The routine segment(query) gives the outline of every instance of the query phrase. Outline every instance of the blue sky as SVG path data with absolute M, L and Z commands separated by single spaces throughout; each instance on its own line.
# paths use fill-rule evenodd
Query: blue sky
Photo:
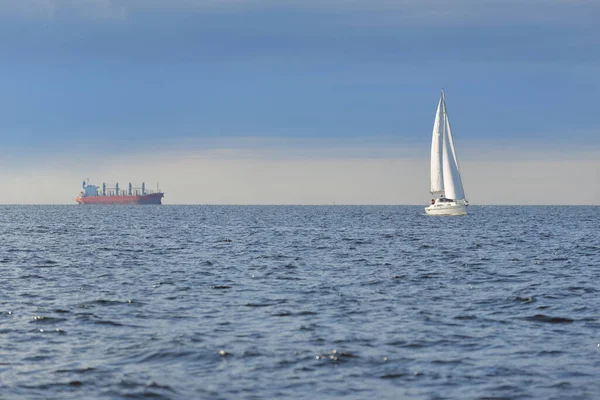
M 598 99 L 600 92 L 600 2 L 583 0 L 458 0 L 454 1 L 430 0 L 196 0 L 0 0 L 0 153 L 11 156 L 13 161 L 31 156 L 39 160 L 84 149 L 122 155 L 217 143 L 226 148 L 257 138 L 257 148 L 267 139 L 293 144 L 305 140 L 302 148 L 308 156 L 322 144 L 360 147 L 366 141 L 384 148 L 410 143 L 422 157 L 428 157 L 431 129 L 440 89 L 444 86 L 459 156 L 467 146 L 526 151 L 540 145 L 567 152 L 576 147 L 599 148 Z
M 1 73 L 0 84 L 0 138 L 7 145 L 70 146 L 84 139 L 131 146 L 141 140 L 239 136 L 295 137 L 329 137 L 392 136 L 429 139 L 428 135 L 439 90 L 445 86 L 452 120 L 460 139 L 501 137 L 519 139 L 547 138 L 551 141 L 596 139 L 597 99 L 600 92 L 600 24 L 594 25 L 593 15 L 600 16 L 600 3 L 579 1 L 535 1 L 528 7 L 512 1 L 457 1 L 451 8 L 435 1 L 311 1 L 301 2 L 269 1 L 103 1 L 42 1 L 22 0 L 30 6 L 17 9 L 0 2 L 4 10 L 0 27 Z

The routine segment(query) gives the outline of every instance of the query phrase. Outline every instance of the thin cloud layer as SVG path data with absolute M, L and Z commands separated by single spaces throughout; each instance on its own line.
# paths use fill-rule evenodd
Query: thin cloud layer
M 7 17 L 18 17 L 30 19 L 49 20 L 60 20 L 64 19 L 73 20 L 124 20 L 127 16 L 127 5 L 123 2 L 108 0 L 0 0 L 0 16 Z
M 300 10 L 312 10 L 318 12 L 356 14 L 353 22 L 359 24 L 408 24 L 423 25 L 435 23 L 440 25 L 506 23 L 543 23 L 547 22 L 580 25 L 593 22 L 593 15 L 600 10 L 600 6 L 597 2 L 589 0 L 461 0 L 457 1 L 435 0 L 291 0 L 284 1 L 276 0 L 18 0 L 0 0 L 0 15 L 50 19 L 75 19 L 122 20 L 138 13 L 155 12 L 200 13 L 218 12 L 235 13 L 249 11 L 277 9 Z

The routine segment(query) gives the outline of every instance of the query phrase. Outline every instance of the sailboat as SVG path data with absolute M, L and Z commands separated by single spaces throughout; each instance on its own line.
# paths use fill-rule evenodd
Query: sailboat
M 430 192 L 434 198 L 429 206 L 425 208 L 426 215 L 466 215 L 468 203 L 464 191 L 458 162 L 455 150 L 446 107 L 444 90 L 441 95 L 438 105 L 433 129 L 431 153 L 430 188 Z

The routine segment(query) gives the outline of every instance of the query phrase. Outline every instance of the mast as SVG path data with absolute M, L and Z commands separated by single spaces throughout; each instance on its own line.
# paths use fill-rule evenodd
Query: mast
M 443 149 L 443 176 L 445 192 L 446 197 L 452 199 L 465 199 L 465 196 L 461 177 L 453 141 L 453 139 L 448 117 L 446 104 L 445 103 L 444 95 L 442 92 L 444 128 Z

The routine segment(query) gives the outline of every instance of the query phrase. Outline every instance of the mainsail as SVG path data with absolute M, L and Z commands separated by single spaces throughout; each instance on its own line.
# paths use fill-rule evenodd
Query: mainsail
M 444 187 L 442 165 L 442 154 L 443 134 L 444 124 L 443 101 L 441 97 L 438 105 L 433 130 L 432 138 L 431 157 L 430 180 L 430 192 L 434 195 L 442 195 L 444 192 Z
M 465 196 L 454 146 L 443 92 L 442 92 L 436 115 L 433 132 L 431 159 L 431 194 L 443 196 L 449 199 L 465 199 Z

